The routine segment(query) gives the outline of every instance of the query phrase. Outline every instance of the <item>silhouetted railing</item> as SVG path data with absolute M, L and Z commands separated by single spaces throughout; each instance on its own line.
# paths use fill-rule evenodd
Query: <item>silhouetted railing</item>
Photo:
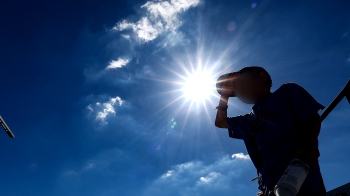
M 325 110 L 321 115 L 321 121 L 323 121 L 328 115 L 336 106 L 344 97 L 346 97 L 350 105 L 350 78 L 347 83 L 343 89 L 338 95 Z
M 15 137 L 11 130 L 10 129 L 5 122 L 1 116 L 0 117 L 0 123 L 1 125 L 9 136 L 9 137 L 14 138 Z

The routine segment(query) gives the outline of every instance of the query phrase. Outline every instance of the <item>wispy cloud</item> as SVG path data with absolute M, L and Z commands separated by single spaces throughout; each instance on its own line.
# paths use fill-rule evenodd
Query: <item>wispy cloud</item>
M 157 38 L 161 34 L 168 32 L 174 32 L 180 27 L 182 23 L 179 19 L 179 14 L 187 10 L 191 7 L 197 6 L 200 2 L 200 0 L 172 0 L 168 1 L 149 1 L 140 8 L 146 9 L 146 13 L 139 20 L 135 22 L 129 22 L 126 20 L 117 23 L 111 30 L 122 31 L 130 29 L 139 40 L 146 42 L 151 41 Z M 124 33 L 122 37 L 126 38 Z
M 120 68 L 128 64 L 131 60 L 127 58 L 117 58 L 119 59 L 110 61 L 109 65 L 105 68 L 107 69 L 111 69 Z
M 118 70 L 118 73 L 113 73 L 113 78 L 109 74 L 111 69 L 116 69 L 121 68 L 127 65 L 131 62 L 131 58 L 135 57 L 136 59 L 135 63 L 139 64 L 138 54 L 135 50 L 135 45 L 143 44 L 150 41 L 154 40 L 162 34 L 164 39 L 159 40 L 154 46 L 153 51 L 154 53 L 158 52 L 163 48 L 167 46 L 174 46 L 180 43 L 190 43 L 186 38 L 185 34 L 178 30 L 183 23 L 181 15 L 193 7 L 197 7 L 200 3 L 200 0 L 157 0 L 153 1 L 149 1 L 139 8 L 144 11 L 132 21 L 127 19 L 121 20 L 114 25 L 111 30 L 115 32 L 122 32 L 119 39 L 115 39 L 109 43 L 109 50 L 116 50 L 119 56 L 129 56 L 126 58 L 118 57 L 116 61 L 114 56 L 103 70 L 97 71 L 94 69 L 85 69 L 84 74 L 89 82 L 105 81 L 109 82 L 113 80 L 114 84 L 136 82 L 132 79 L 135 73 L 130 73 L 126 70 Z
M 94 170 L 100 171 L 101 170 L 108 170 L 111 164 L 115 164 L 122 159 L 124 155 L 124 151 L 121 150 L 117 148 L 113 148 L 108 150 L 107 150 L 85 161 L 80 168 L 70 168 L 66 170 L 62 171 L 61 175 L 66 176 L 66 175 L 75 176 L 79 176 L 90 172 L 94 172 Z
M 130 35 L 121 34 L 122 37 L 128 40 L 130 40 Z
M 199 182 L 198 180 L 196 185 L 203 185 L 210 184 L 216 180 L 218 178 L 222 177 L 222 174 L 216 172 L 212 172 L 210 173 L 206 176 L 204 177 L 200 177 Z
M 89 104 L 86 108 L 88 111 L 89 109 L 89 115 L 95 112 L 95 120 L 100 122 L 102 126 L 103 125 L 107 125 L 108 123 L 106 120 L 107 116 L 110 115 L 115 115 L 116 113 L 115 107 L 117 106 L 121 106 L 124 104 L 124 100 L 123 100 L 118 96 L 114 97 L 110 97 L 108 101 L 104 103 L 98 102 L 97 102 L 94 104 Z
M 127 165 L 125 164 L 131 160 L 128 160 L 129 156 L 126 152 L 117 148 L 112 148 L 103 151 L 100 153 L 88 159 L 82 161 L 71 163 L 73 162 L 68 161 L 64 164 L 61 172 L 57 177 L 54 188 L 53 194 L 48 195 L 119 195 L 114 192 L 120 192 L 122 188 L 115 187 L 115 180 L 111 181 L 102 181 L 105 183 L 99 184 L 99 180 L 113 177 L 114 178 L 120 177 L 124 179 L 127 173 L 122 170 L 117 170 L 120 165 Z M 91 179 L 100 179 L 96 181 L 98 183 L 92 183 Z M 123 174 L 121 177 L 121 172 Z
M 96 120 L 100 120 L 102 123 L 103 124 L 107 124 L 109 123 L 105 121 L 106 117 L 110 114 L 115 115 L 116 111 L 115 113 L 114 105 L 117 103 L 121 106 L 123 102 L 120 97 L 116 96 L 118 97 L 112 98 L 108 101 L 109 102 L 103 103 L 103 110 L 97 113 Z M 96 103 L 98 105 L 99 103 L 100 102 Z
M 145 42 L 150 41 L 154 39 L 165 30 L 161 22 L 158 21 L 158 22 L 152 24 L 150 20 L 146 17 L 142 17 L 140 20 L 135 23 L 130 23 L 125 20 L 120 23 L 115 27 L 112 29 L 121 31 L 127 29 L 132 29 L 137 36 L 139 38 L 142 40 L 147 41 Z
M 249 156 L 242 153 L 232 155 L 233 158 L 225 156 L 215 162 L 210 164 L 206 164 L 200 161 L 194 161 L 181 164 L 175 166 L 171 169 L 152 182 L 152 184 L 145 190 L 144 195 L 213 195 L 217 194 L 222 195 L 234 195 L 245 189 L 249 190 L 249 186 L 245 186 L 244 184 L 249 183 L 251 177 L 254 177 L 253 167 L 249 158 Z M 241 182 L 242 179 L 247 179 L 247 182 Z M 254 185 L 255 188 L 257 184 L 248 184 L 250 185 Z M 242 178 L 246 173 L 248 176 Z M 254 192 L 254 189 L 250 190 Z

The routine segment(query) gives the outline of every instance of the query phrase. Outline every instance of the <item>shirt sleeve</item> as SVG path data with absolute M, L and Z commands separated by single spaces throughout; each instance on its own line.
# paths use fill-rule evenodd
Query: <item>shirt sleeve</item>
M 247 113 L 249 114 L 235 116 L 233 117 L 227 117 L 226 120 L 230 128 L 228 128 L 229 137 L 237 139 L 241 139 L 243 140 L 245 135 L 248 133 L 249 133 L 251 122 L 251 113 Z
M 316 113 L 321 109 L 321 110 L 325 108 L 322 104 L 318 103 L 304 88 L 294 83 L 289 83 L 284 85 L 286 86 L 288 91 L 287 94 L 292 111 L 293 110 L 294 114 L 298 120 L 302 121 L 303 120 L 310 116 L 311 114 Z

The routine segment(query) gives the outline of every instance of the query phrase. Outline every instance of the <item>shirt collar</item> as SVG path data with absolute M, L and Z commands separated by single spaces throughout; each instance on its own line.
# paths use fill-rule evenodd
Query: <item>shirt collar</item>
M 264 97 L 257 101 L 258 102 L 254 104 L 252 108 L 255 114 L 257 114 L 257 112 L 260 108 L 262 105 L 268 98 L 272 93 L 270 91 L 269 93 L 264 96 Z

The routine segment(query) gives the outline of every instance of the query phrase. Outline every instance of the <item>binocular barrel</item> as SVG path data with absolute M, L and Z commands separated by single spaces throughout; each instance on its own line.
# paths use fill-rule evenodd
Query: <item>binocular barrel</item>
M 222 91 L 226 89 L 226 87 L 224 85 L 231 81 L 232 83 L 233 81 L 233 77 L 238 75 L 240 73 L 236 72 L 233 72 L 229 73 L 222 75 L 217 79 L 216 86 L 217 91 L 221 96 Z M 236 97 L 235 93 L 232 90 L 232 93 L 228 96 L 231 97 Z

